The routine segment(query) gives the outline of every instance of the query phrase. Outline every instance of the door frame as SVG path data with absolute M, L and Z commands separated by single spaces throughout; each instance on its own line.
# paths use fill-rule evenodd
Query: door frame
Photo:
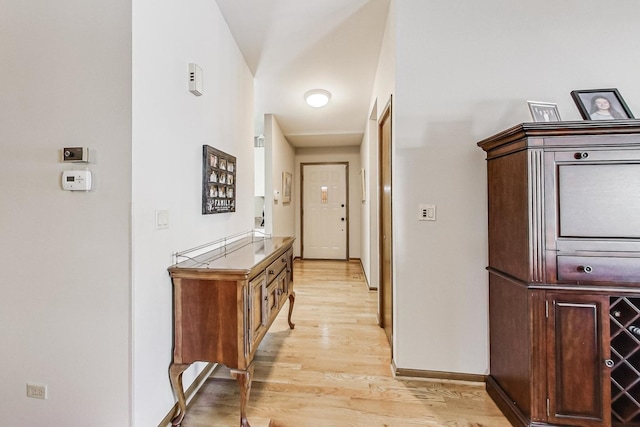
M 393 188 L 392 184 L 393 180 L 392 156 L 393 152 L 392 148 L 393 144 L 392 101 L 391 95 L 378 121 L 378 192 L 379 234 L 378 238 L 379 244 L 379 263 L 378 268 L 379 272 L 378 297 L 378 322 L 381 327 L 386 330 L 388 325 L 389 332 L 388 336 L 392 358 L 393 356 L 394 315 L 393 274 L 393 220 L 392 222 L 393 211 L 392 198 Z M 390 312 L 387 317 L 384 311 L 384 303 L 383 299 L 385 292 L 383 284 L 385 277 L 383 273 L 384 265 L 384 260 L 383 256 L 386 244 L 388 245 L 389 257 L 389 272 L 390 282 L 388 291 Z M 384 216 L 384 184 L 383 182 L 385 169 L 389 172 L 389 201 L 390 205 L 388 218 Z M 389 122 L 389 137 L 388 146 L 383 145 L 383 131 L 382 127 L 387 119 Z M 390 236 L 386 240 L 384 230 L 385 222 L 387 223 Z M 384 158 L 383 153 L 386 149 L 387 159 L 387 163 L 384 163 Z M 385 324 L 385 317 L 389 318 L 390 325 Z
M 300 163 L 300 242 L 300 251 L 301 259 L 304 259 L 304 166 L 311 166 L 336 165 L 345 165 L 345 199 L 346 197 L 345 206 L 346 210 L 345 215 L 346 224 L 345 245 L 345 251 L 346 261 L 349 261 L 349 239 L 350 221 L 349 213 L 350 209 L 349 198 L 349 162 L 306 162 L 304 163 Z

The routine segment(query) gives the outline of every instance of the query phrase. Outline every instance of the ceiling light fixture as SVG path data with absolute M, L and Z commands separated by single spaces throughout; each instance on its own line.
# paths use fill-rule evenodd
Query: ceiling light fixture
M 309 91 L 305 93 L 304 98 L 309 106 L 316 108 L 319 108 L 327 105 L 331 97 L 331 93 L 329 91 L 322 89 L 315 89 Z

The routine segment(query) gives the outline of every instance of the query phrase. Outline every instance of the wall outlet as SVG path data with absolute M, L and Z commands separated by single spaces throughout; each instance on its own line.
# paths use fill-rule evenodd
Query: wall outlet
M 45 385 L 39 384 L 27 383 L 26 388 L 26 393 L 27 397 L 41 399 L 47 399 L 47 386 Z

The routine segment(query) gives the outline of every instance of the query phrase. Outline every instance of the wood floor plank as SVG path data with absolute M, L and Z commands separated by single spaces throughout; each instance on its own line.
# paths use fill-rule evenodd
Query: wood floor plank
M 287 308 L 283 309 L 260 345 L 255 358 L 255 371 L 248 407 L 248 417 L 252 427 L 377 427 L 423 426 L 466 427 L 510 427 L 509 423 L 488 396 L 483 384 L 440 380 L 394 378 L 391 369 L 390 349 L 383 330 L 377 324 L 377 293 L 368 290 L 359 263 L 328 261 L 297 261 L 293 264 L 296 299 L 293 317 L 296 328 L 290 331 L 287 321 Z M 212 374 L 189 404 L 182 427 L 239 426 L 239 389 L 226 367 L 220 367 Z

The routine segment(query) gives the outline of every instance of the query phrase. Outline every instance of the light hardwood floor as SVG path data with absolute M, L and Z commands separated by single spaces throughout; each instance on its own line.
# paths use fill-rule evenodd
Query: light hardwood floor
M 295 261 L 294 266 L 296 301 L 293 314 L 294 331 L 287 326 L 287 307 L 283 309 L 259 347 L 255 360 L 255 371 L 247 412 L 252 427 L 268 425 L 272 427 L 383 426 L 510 427 L 510 425 L 485 392 L 483 383 L 402 379 L 393 377 L 390 366 L 390 349 L 383 331 L 377 324 L 377 293 L 368 291 L 359 263 L 332 261 Z M 216 370 L 190 402 L 182 427 L 239 426 L 239 390 L 235 380 L 230 379 L 229 370 L 223 367 Z

